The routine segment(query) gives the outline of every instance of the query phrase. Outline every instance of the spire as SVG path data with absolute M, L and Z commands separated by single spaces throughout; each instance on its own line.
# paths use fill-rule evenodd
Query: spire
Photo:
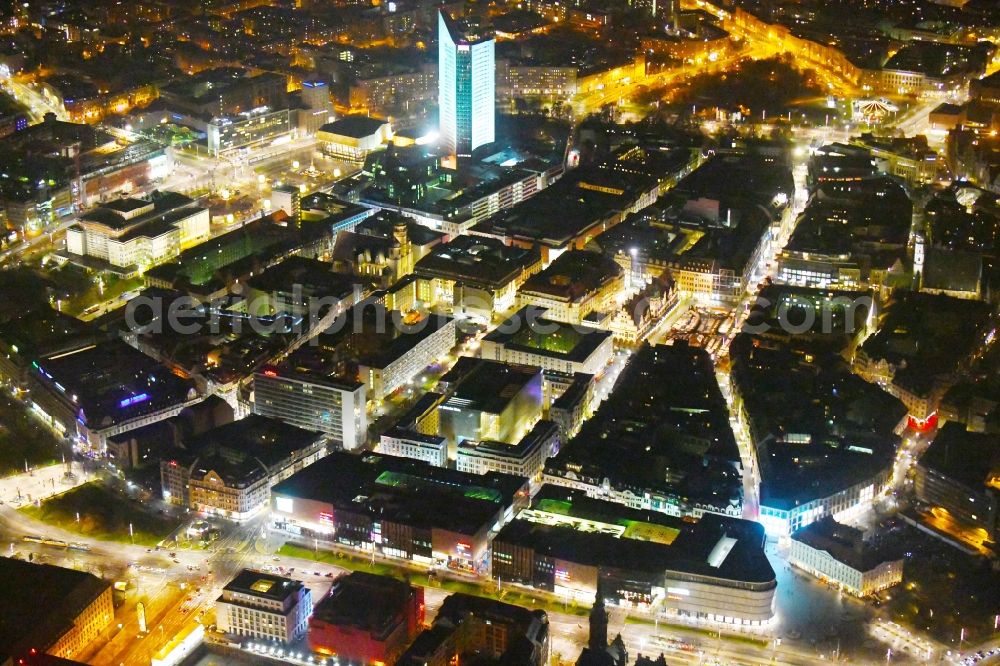
M 595 602 L 590 613 L 589 620 L 589 649 L 597 651 L 606 651 L 608 646 L 608 615 L 604 605 L 604 597 L 600 578 L 598 578 L 598 582 Z

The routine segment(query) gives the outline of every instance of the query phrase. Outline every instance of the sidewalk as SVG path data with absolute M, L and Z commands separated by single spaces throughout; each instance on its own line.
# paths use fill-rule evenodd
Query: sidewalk
M 72 489 L 91 480 L 91 475 L 83 471 L 80 465 L 71 463 L 69 467 L 73 470 L 73 476 L 66 477 L 67 465 L 59 463 L 13 475 L 0 479 L 0 501 L 18 507 L 34 502 L 44 500 Z

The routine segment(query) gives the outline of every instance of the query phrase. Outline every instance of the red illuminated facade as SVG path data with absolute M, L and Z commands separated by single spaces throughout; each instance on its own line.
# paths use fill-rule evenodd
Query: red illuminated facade
M 424 618 L 424 601 L 423 590 L 390 577 L 355 572 L 338 579 L 328 595 L 316 607 L 309 624 L 309 644 L 314 651 L 365 664 L 392 664 L 422 629 Z

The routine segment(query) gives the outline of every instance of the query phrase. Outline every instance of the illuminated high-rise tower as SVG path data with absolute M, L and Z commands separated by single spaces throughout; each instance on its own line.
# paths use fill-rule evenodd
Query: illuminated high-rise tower
M 470 31 L 454 22 L 443 12 L 439 12 L 439 98 L 440 136 L 443 146 L 453 155 L 467 155 L 480 146 L 494 141 L 495 109 L 495 40 L 493 34 Z

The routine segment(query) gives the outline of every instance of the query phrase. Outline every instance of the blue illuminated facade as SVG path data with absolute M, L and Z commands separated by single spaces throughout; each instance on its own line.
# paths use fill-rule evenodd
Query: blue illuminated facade
M 443 145 L 451 154 L 467 155 L 480 146 L 493 142 L 495 138 L 495 40 L 492 35 L 472 34 L 460 30 L 443 12 L 439 12 L 439 103 L 440 137 Z

